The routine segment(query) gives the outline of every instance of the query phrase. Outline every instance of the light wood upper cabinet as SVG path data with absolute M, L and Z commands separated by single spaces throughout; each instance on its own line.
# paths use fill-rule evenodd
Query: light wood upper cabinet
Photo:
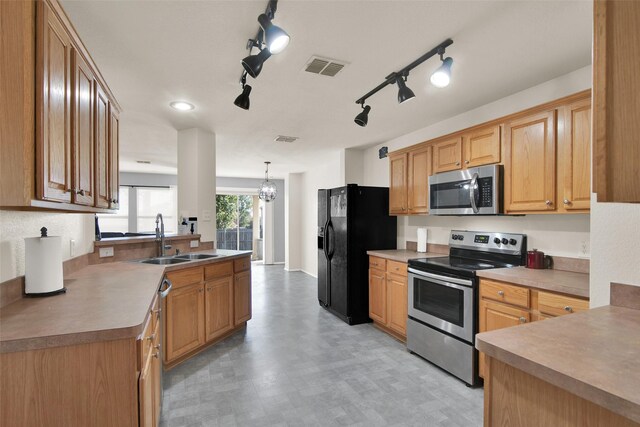
M 383 324 L 387 324 L 386 307 L 386 303 L 387 297 L 386 292 L 385 271 L 373 268 L 369 268 L 369 279 L 368 283 L 369 289 L 369 317 L 373 320 L 377 321 Z
M 559 110 L 558 157 L 558 209 L 569 211 L 587 211 L 590 207 L 591 187 L 591 103 L 588 98 L 571 104 Z M 560 132 L 563 128 L 565 132 Z
M 109 129 L 109 174 L 110 202 L 110 209 L 119 209 L 119 110 L 110 102 L 109 109 L 109 116 L 110 120 Z
M 204 285 L 200 283 L 194 285 L 190 285 L 177 289 L 173 289 L 166 298 L 166 361 L 170 362 L 183 355 L 199 347 L 205 343 L 204 300 Z
M 387 274 L 387 289 L 388 323 L 389 328 L 406 337 L 407 312 L 408 302 L 407 287 L 407 277 L 393 274 Z
M 73 49 L 71 39 L 61 22 L 46 3 L 39 2 L 37 6 L 37 49 L 40 54 L 37 61 L 37 80 L 39 84 L 37 91 L 36 127 L 37 196 L 42 199 L 70 203 L 72 186 L 71 167 L 71 60 Z
M 594 137 L 593 156 L 593 188 L 599 202 L 625 202 L 640 203 L 640 144 L 638 140 L 640 133 L 640 103 L 637 98 L 640 91 L 640 74 L 638 68 L 638 60 L 640 53 L 640 1 L 622 1 L 596 0 L 594 5 L 593 96 L 593 133 Z
M 224 334 L 233 328 L 234 324 L 233 309 L 233 275 L 211 281 L 205 283 L 205 333 L 207 342 L 212 340 Z
M 556 157 L 555 122 L 556 111 L 552 110 L 539 113 L 526 117 L 507 122 L 505 126 L 505 151 L 504 208 L 506 213 L 511 213 L 529 211 L 552 211 L 556 209 L 555 198 Z
M 94 206 L 94 140 L 95 136 L 94 97 L 94 82 L 95 78 L 91 69 L 79 53 L 75 51 L 74 58 L 74 100 L 73 104 L 74 116 L 73 124 L 74 130 L 74 138 L 73 162 L 74 166 L 73 185 L 73 203 L 90 206 Z
M 432 151 L 431 145 L 424 148 L 408 152 L 408 177 L 407 188 L 408 214 L 424 214 L 428 213 L 429 199 L 429 195 L 428 178 L 431 174 L 432 164 L 432 159 L 431 155 Z
M 109 160 L 109 126 L 110 122 L 109 111 L 109 101 L 104 91 L 97 81 L 94 85 L 95 89 L 94 95 L 95 103 L 95 143 L 94 147 L 95 159 L 95 206 L 105 208 L 110 208 L 111 194 L 109 184 L 109 175 L 111 174 Z
M 407 153 L 403 153 L 399 155 L 389 155 L 390 175 L 389 204 L 389 211 L 390 215 L 407 214 Z
M 235 283 L 233 292 L 234 304 L 234 324 L 238 325 L 251 319 L 252 315 L 251 296 L 251 270 L 236 273 L 234 277 Z
M 436 173 L 460 169 L 462 166 L 461 162 L 462 160 L 462 136 L 458 136 L 453 138 L 433 143 L 433 172 Z
M 501 162 L 501 130 L 499 125 L 495 125 L 473 131 L 463 136 L 464 160 L 463 165 L 465 168 L 497 163 Z

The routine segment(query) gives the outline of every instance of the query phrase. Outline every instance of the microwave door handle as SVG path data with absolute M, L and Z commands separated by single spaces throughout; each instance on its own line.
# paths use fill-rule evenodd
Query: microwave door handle
M 472 178 L 470 182 L 469 195 L 470 199 L 470 203 L 474 213 L 478 213 L 480 211 L 479 210 L 476 204 L 476 196 L 475 198 L 476 192 L 478 176 L 478 173 L 474 173 Z

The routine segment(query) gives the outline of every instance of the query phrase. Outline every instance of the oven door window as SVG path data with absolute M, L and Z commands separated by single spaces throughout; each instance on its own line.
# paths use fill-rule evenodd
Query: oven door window
M 413 308 L 453 324 L 464 327 L 464 293 L 462 290 L 438 284 L 419 278 L 415 278 L 413 289 Z

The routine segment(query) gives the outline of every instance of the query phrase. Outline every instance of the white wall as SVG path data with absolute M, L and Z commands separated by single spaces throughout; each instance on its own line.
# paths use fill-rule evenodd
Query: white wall
M 297 196 L 300 202 L 300 216 L 301 220 L 299 236 L 292 236 L 293 239 L 299 239 L 300 244 L 301 262 L 301 270 L 315 277 L 317 276 L 317 190 L 324 188 L 328 189 L 343 186 L 344 184 L 344 172 L 341 167 L 342 163 L 341 158 L 341 152 L 327 153 L 327 162 L 301 174 L 300 185 L 300 190 Z
M 398 223 L 398 248 L 404 248 L 406 240 L 416 240 L 416 227 L 429 227 L 428 242 L 433 243 L 448 244 L 448 232 L 452 229 L 463 229 L 487 231 L 507 231 L 527 234 L 529 239 L 528 247 L 542 250 L 552 255 L 576 257 L 589 257 L 589 214 L 580 215 L 529 215 L 522 217 L 497 216 L 493 217 L 440 217 L 434 216 L 412 217 L 400 217 Z M 426 127 L 370 148 L 364 151 L 364 185 L 389 186 L 389 173 L 388 158 L 378 159 L 378 150 L 383 146 L 387 146 L 392 151 L 488 121 L 578 92 L 591 87 L 591 67 L 587 66 L 568 74 L 435 124 Z
M 40 227 L 47 227 L 49 236 L 62 236 L 62 248 L 63 260 L 89 253 L 93 251 L 93 244 L 95 235 L 94 228 L 94 214 L 80 214 L 37 212 L 7 211 L 0 211 L 0 283 L 25 274 L 25 269 L 24 259 L 25 255 L 24 238 L 40 236 Z M 71 239 L 75 240 L 75 254 L 71 257 L 70 244 Z
M 292 271 L 297 271 L 302 269 L 302 259 L 301 252 L 302 240 L 300 237 L 302 234 L 301 223 L 302 225 L 302 214 L 301 210 L 302 202 L 300 195 L 302 194 L 302 173 L 291 173 L 285 181 L 285 270 Z
M 364 158 L 362 150 L 350 148 L 348 149 L 344 149 L 341 153 L 341 172 L 344 177 L 342 181 L 344 185 L 351 184 L 356 184 L 363 185 L 364 179 Z
M 591 201 L 591 243 L 592 251 L 591 262 L 590 291 L 591 307 L 595 307 L 609 304 L 610 283 L 615 282 L 640 286 L 640 204 L 597 203 L 594 194 Z

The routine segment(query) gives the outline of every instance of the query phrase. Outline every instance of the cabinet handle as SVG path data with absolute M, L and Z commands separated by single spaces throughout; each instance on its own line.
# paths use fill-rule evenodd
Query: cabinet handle
M 156 334 L 155 333 L 153 334 L 146 338 L 150 341 L 153 341 L 155 338 Z
M 499 296 L 502 296 L 500 297 L 504 296 L 505 292 L 504 294 L 504 291 L 501 290 L 497 292 Z
M 159 345 L 158 343 L 155 347 L 155 349 L 159 351 L 161 347 L 160 343 Z
M 525 317 L 520 317 L 519 320 L 521 324 L 526 323 L 526 321 L 527 321 Z
M 469 164 L 470 163 L 469 160 L 465 160 L 465 164 Z
M 197 291 L 200 293 L 204 292 L 203 291 L 203 288 L 201 288 Z
M 565 305 L 564 310 L 570 313 L 574 312 L 573 311 L 573 308 L 570 306 L 566 306 Z
M 155 358 L 159 358 L 160 353 L 158 352 L 157 352 L 152 356 Z
M 567 205 L 571 204 L 571 201 L 567 199 L 564 199 L 563 202 L 566 206 Z
M 78 189 L 74 190 L 74 194 L 83 196 L 85 195 L 85 191 L 82 189 L 76 190 Z
M 460 162 L 456 162 L 456 166 L 460 166 Z
M 117 199 L 113 199 L 112 198 L 111 203 L 116 204 L 118 203 L 118 200 Z
M 546 200 L 545 203 L 547 206 L 551 206 L 552 205 L 552 201 L 550 200 Z

